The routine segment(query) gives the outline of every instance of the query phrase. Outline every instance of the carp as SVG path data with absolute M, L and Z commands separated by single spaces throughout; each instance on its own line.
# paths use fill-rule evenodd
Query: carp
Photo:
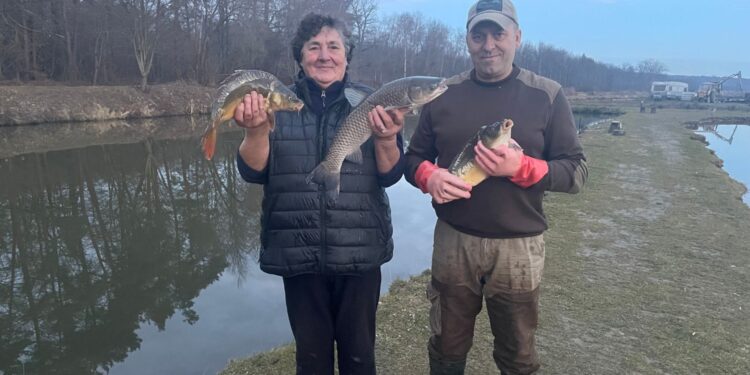
M 386 110 L 397 109 L 408 109 L 415 112 L 423 105 L 435 99 L 448 89 L 444 78 L 423 76 L 412 76 L 395 80 L 387 83 L 373 93 L 361 100 L 345 119 L 337 131 L 329 149 L 323 161 L 307 176 L 306 181 L 322 185 L 333 200 L 338 196 L 340 185 L 340 170 L 345 159 L 359 164 L 363 161 L 360 146 L 370 138 L 372 132 L 369 124 L 368 113 L 379 104 Z M 356 102 L 350 99 L 350 103 Z
M 216 96 L 212 106 L 211 121 L 202 135 L 201 142 L 203 153 L 206 159 L 211 160 L 214 154 L 217 138 L 217 128 L 222 124 L 233 119 L 235 110 L 246 94 L 255 91 L 265 98 L 265 107 L 273 130 L 274 123 L 273 111 L 298 111 L 305 105 L 297 96 L 276 77 L 270 73 L 258 70 L 237 70 L 223 81 L 217 90 Z
M 472 138 L 467 143 L 463 149 L 453 160 L 448 169 L 450 173 L 459 177 L 472 186 L 476 186 L 489 176 L 474 162 L 476 155 L 474 148 L 480 140 L 486 148 L 494 148 L 501 145 L 507 145 L 510 147 L 518 148 L 515 142 L 511 142 L 511 129 L 513 125 L 513 120 L 506 119 L 501 122 L 496 122 L 492 124 L 482 126 Z

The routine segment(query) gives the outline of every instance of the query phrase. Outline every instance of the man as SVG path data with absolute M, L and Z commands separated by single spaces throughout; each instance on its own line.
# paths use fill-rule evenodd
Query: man
M 350 81 L 346 72 L 353 48 L 348 31 L 340 21 L 327 16 L 309 14 L 301 22 L 292 41 L 292 51 L 301 71 L 292 89 L 306 103 L 300 113 L 280 112 L 275 114 L 275 130 L 271 132 L 263 97 L 254 92 L 246 96 L 235 112 L 235 122 L 245 129 L 245 137 L 239 148 L 237 162 L 240 173 L 245 181 L 264 185 L 260 262 L 263 271 L 284 277 L 284 288 L 288 314 L 296 345 L 297 374 L 334 375 L 334 344 L 336 344 L 339 374 L 375 374 L 374 342 L 375 338 L 375 319 L 381 284 L 380 266 L 392 258 L 393 244 L 389 204 L 384 188 L 396 183 L 403 173 L 404 159 L 399 132 L 403 125 L 403 112 L 386 113 L 380 105 L 369 113 L 373 137 L 362 146 L 363 164 L 345 162 L 341 171 L 341 193 L 336 201 L 327 200 L 324 189 L 305 183 L 305 178 L 325 156 L 337 130 L 352 109 L 344 94 L 345 89 L 370 90 Z
M 470 8 L 467 23 L 467 45 L 474 68 L 453 78 L 449 90 L 425 107 L 407 153 L 406 179 L 432 196 L 438 219 L 435 230 L 431 281 L 429 285 L 431 336 L 428 344 L 431 374 L 462 374 L 472 342 L 475 320 L 485 299 L 494 339 L 493 357 L 502 374 L 530 374 L 540 367 L 534 340 L 538 314 L 539 287 L 544 263 L 543 232 L 548 228 L 541 204 L 545 191 L 578 193 L 588 174 L 569 104 L 558 83 L 534 74 L 513 64 L 515 53 L 521 42 L 521 32 L 513 3 L 509 0 L 480 0 Z M 472 188 L 446 169 L 479 127 L 506 119 L 513 119 L 512 137 L 520 147 L 501 146 L 495 149 L 488 149 L 480 143 L 475 147 L 476 163 L 491 177 Z

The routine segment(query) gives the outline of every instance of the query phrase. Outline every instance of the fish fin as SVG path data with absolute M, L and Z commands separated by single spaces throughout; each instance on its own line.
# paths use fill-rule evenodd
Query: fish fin
M 306 177 L 306 181 L 308 184 L 313 183 L 323 186 L 327 193 L 327 196 L 334 201 L 338 197 L 340 185 L 340 173 L 337 171 L 331 171 L 327 170 L 325 164 L 321 163 Z
M 353 108 L 357 106 L 369 95 L 361 91 L 351 88 L 345 88 L 344 93 L 346 98 Z
M 357 148 L 357 149 L 348 155 L 346 156 L 345 160 L 358 164 L 362 164 L 363 162 L 363 157 L 362 152 L 360 148 Z
M 388 106 L 384 108 L 386 111 L 391 110 L 397 109 L 398 110 L 407 109 L 412 110 L 415 108 L 410 104 L 406 104 L 408 105 L 394 106 Z
M 214 154 L 216 146 L 217 138 L 217 130 L 218 126 L 222 124 L 225 120 L 223 118 L 223 113 L 219 113 L 209 124 L 205 130 L 201 138 L 201 145 L 204 156 L 207 160 L 211 160 Z
M 215 126 L 210 126 L 204 134 L 201 139 L 202 150 L 206 160 L 211 160 L 215 152 L 217 137 L 217 130 Z

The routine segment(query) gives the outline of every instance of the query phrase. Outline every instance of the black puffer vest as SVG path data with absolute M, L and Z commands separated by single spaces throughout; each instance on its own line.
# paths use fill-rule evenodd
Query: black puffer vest
M 268 164 L 268 180 L 264 187 L 260 264 L 262 271 L 287 277 L 307 273 L 336 274 L 355 274 L 378 267 L 392 258 L 393 245 L 389 201 L 384 189 L 378 183 L 374 147 L 371 139 L 362 146 L 364 163 L 359 165 L 346 161 L 342 165 L 340 192 L 337 201 L 330 201 L 317 185 L 306 183 L 305 178 L 325 156 L 338 127 L 352 109 L 343 92 L 335 98 L 328 96 L 322 115 L 317 115 L 310 110 L 310 93 L 306 80 L 301 79 L 292 88 L 307 105 L 299 112 L 276 112 L 275 129 L 270 136 L 270 150 Z M 344 78 L 345 87 L 355 87 Z

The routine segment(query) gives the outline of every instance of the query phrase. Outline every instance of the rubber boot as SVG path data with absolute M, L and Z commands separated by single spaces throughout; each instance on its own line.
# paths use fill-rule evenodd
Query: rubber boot
M 430 375 L 463 375 L 465 368 L 466 364 L 466 360 L 458 361 L 454 361 L 440 360 L 433 358 L 431 355 L 429 359 L 430 371 Z

